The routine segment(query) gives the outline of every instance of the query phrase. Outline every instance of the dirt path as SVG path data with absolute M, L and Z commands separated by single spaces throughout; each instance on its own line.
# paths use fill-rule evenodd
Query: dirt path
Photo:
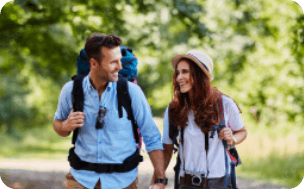
M 67 161 L 43 161 L 39 160 L 35 161 L 31 160 L 32 161 L 0 161 L 0 175 L 3 182 L 8 186 L 15 189 L 63 189 L 66 181 L 65 176 L 69 170 L 69 165 Z M 147 189 L 149 185 L 153 168 L 150 162 L 149 158 L 145 158 L 145 161 L 140 164 L 139 169 L 139 189 Z M 279 189 L 284 188 L 280 186 L 276 186 L 266 183 L 255 181 L 247 181 L 238 178 L 237 183 L 240 189 L 259 189 L 263 188 L 268 189 Z M 172 161 L 169 166 L 168 170 L 166 173 L 169 179 L 169 183 L 166 189 L 173 189 L 173 174 L 174 176 L 173 167 L 175 162 Z

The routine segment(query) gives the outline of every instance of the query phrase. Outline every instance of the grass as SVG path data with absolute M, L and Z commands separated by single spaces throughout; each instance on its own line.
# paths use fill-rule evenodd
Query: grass
M 237 169 L 238 176 L 249 179 L 257 179 L 266 181 L 271 183 L 293 188 L 300 184 L 304 175 L 304 154 L 303 131 L 299 128 L 295 127 L 292 132 L 281 132 L 285 130 L 279 127 L 270 129 L 261 127 L 259 131 L 252 132 L 249 126 L 249 133 L 246 140 L 241 144 L 237 146 L 240 155 L 244 163 Z M 278 133 L 273 133 L 275 131 Z
M 275 151 L 269 157 L 265 158 L 260 158 L 256 160 L 245 158 L 244 160 L 244 164 L 240 166 L 237 170 L 238 175 L 244 178 L 263 180 L 276 184 L 281 185 L 288 187 L 293 188 L 299 185 L 303 179 L 304 171 L 304 154 L 297 154 L 281 157 L 276 155 Z
M 238 151 L 242 159 L 243 163 L 237 170 L 237 175 L 245 179 L 254 180 L 256 179 L 288 187 L 295 187 L 302 181 L 304 174 L 304 131 L 299 127 L 291 127 L 279 125 L 275 128 L 271 128 L 261 125 L 257 126 L 256 124 L 244 120 L 244 122 L 248 131 L 248 137 L 243 143 L 237 146 Z M 71 148 L 71 136 L 63 138 L 57 135 L 51 126 L 47 128 L 39 128 L 30 130 L 23 133 L 24 138 L 20 140 L 16 140 L 4 135 L 0 135 L 2 143 L 0 146 L 0 159 L 5 160 L 5 159 L 24 160 L 30 159 L 55 160 L 66 160 L 70 146 Z M 159 117 L 155 117 L 154 119 L 161 133 L 163 132 L 163 119 Z M 148 158 L 147 152 L 143 152 L 142 155 L 146 158 Z

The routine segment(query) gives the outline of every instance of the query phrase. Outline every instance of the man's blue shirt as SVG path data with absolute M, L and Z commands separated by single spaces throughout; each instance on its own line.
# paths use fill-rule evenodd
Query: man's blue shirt
M 83 80 L 84 102 L 84 111 L 85 115 L 84 126 L 80 128 L 75 147 L 75 152 L 81 160 L 93 163 L 122 163 L 125 159 L 133 154 L 137 150 L 137 145 L 134 138 L 131 121 L 127 119 L 127 113 L 123 107 L 123 117 L 119 119 L 117 100 L 117 82 L 109 82 L 106 89 L 99 100 L 98 91 L 91 85 L 88 74 Z M 132 108 L 135 119 L 137 122 L 148 153 L 154 150 L 163 149 L 161 141 L 161 135 L 153 119 L 150 107 L 140 87 L 133 83 L 128 82 L 129 91 L 132 103 Z M 124 173 L 99 174 L 93 171 L 77 170 L 71 168 L 71 173 L 78 182 L 85 187 L 90 188 L 94 188 L 99 178 L 101 182 L 101 188 L 106 189 L 120 189 L 129 186 L 136 178 L 138 174 L 138 167 L 128 172 Z M 61 92 L 57 109 L 54 120 L 66 120 L 72 109 L 72 96 L 73 80 L 64 85 Z M 95 126 L 99 109 L 106 106 L 107 113 L 104 119 L 105 123 L 103 129 L 96 130 Z

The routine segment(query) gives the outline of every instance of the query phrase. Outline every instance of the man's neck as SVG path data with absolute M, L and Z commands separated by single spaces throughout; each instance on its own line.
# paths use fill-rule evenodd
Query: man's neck
M 92 86 L 93 86 L 93 88 L 97 90 L 99 95 L 99 99 L 101 99 L 101 96 L 105 90 L 108 84 L 108 81 L 101 80 L 95 77 L 93 76 L 95 75 L 90 74 L 89 78 Z

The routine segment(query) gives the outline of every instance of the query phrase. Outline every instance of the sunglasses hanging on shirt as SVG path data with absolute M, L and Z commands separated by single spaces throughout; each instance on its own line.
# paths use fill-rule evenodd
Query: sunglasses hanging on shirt
M 95 127 L 96 127 L 97 131 L 98 129 L 102 129 L 103 128 L 105 124 L 105 120 L 104 119 L 106 115 L 107 111 L 106 107 L 101 107 L 103 108 L 99 109 L 98 115 Z

